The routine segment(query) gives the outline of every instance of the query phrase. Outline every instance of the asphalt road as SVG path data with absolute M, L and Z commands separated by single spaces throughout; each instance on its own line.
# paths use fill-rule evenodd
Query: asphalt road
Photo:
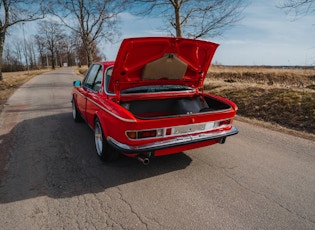
M 71 95 L 72 81 L 78 79 L 71 68 L 65 68 L 38 76 L 21 87 L 9 100 L 0 116 L 0 229 L 287 229 L 315 229 L 315 146 L 314 142 L 236 121 L 239 131 L 238 135 L 228 138 L 224 145 L 216 145 L 175 155 L 151 159 L 150 166 L 144 166 L 135 159 L 121 158 L 118 162 L 107 164 L 100 162 L 94 150 L 93 133 L 85 123 L 73 123 L 71 112 Z

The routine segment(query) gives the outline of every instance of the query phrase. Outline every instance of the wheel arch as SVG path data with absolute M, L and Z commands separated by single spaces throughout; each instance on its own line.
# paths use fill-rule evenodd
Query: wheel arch
M 77 105 L 77 94 L 73 93 L 72 94 L 72 98 L 71 102 L 75 102 L 76 107 Z
M 84 119 L 83 118 L 79 109 L 78 108 L 77 95 L 74 93 L 72 93 L 72 97 L 71 101 L 72 107 L 72 112 L 73 118 L 75 122 L 80 122 Z
M 104 137 L 107 138 L 108 134 L 107 125 L 106 125 L 104 120 L 99 112 L 98 112 L 94 114 L 93 123 L 93 130 L 95 127 L 95 123 L 97 118 L 101 124 L 102 129 Z

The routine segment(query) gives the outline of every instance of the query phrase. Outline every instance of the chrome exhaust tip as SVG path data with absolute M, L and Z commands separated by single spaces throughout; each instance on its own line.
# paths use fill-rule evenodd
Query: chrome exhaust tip
M 220 139 L 219 142 L 220 144 L 224 144 L 226 141 L 226 137 L 224 137 Z
M 146 166 L 149 165 L 150 161 L 149 158 L 142 155 L 138 156 L 137 158 L 142 164 Z

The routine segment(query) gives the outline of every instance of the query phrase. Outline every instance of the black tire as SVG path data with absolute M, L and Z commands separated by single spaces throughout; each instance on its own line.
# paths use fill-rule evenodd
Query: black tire
M 76 103 L 73 97 L 72 102 L 72 112 L 73 118 L 75 122 L 81 122 L 82 120 L 81 114 L 79 112 L 77 108 Z
M 97 117 L 95 121 L 94 132 L 96 152 L 99 157 L 102 161 L 109 162 L 117 160 L 120 154 L 119 153 L 119 152 L 114 149 L 108 143 L 105 137 L 104 136 L 102 127 L 100 122 L 98 118 Z

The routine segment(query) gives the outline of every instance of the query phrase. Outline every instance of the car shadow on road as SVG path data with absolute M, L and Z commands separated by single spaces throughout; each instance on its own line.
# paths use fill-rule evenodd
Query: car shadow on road
M 97 193 L 116 186 L 185 169 L 191 163 L 192 159 L 183 153 L 161 157 L 152 158 L 149 165 L 145 166 L 134 158 L 130 158 L 122 156 L 117 162 L 109 163 L 102 163 L 95 152 L 93 131 L 84 123 L 75 123 L 72 119 L 71 113 L 63 113 L 54 115 L 41 117 L 22 121 L 12 129 L 10 133 L 4 136 L 0 137 L 2 146 L 6 145 L 10 148 L 7 168 L 4 179 L 0 187 L 0 203 L 6 203 L 33 198 L 41 196 L 46 196 L 57 198 L 71 197 L 89 193 Z M 2 154 L 2 163 L 7 158 Z M 9 141 L 12 147 L 9 147 Z

